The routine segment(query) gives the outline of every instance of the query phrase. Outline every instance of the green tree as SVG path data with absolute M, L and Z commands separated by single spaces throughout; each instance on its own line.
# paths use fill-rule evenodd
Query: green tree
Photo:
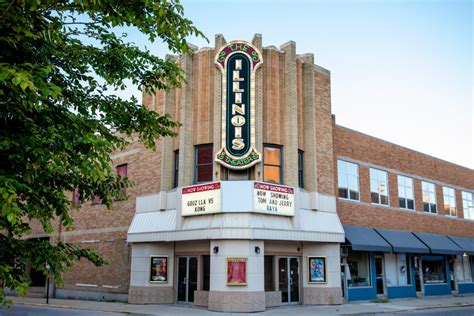
M 108 208 L 130 183 L 116 175 L 111 167 L 110 153 L 126 146 L 131 136 L 136 137 L 152 150 L 158 137 L 175 136 L 174 128 L 179 125 L 167 115 L 160 115 L 139 104 L 136 98 L 124 99 L 109 93 L 110 88 L 124 90 L 128 81 L 147 93 L 178 86 L 184 77 L 176 62 L 159 58 L 129 41 L 126 34 L 116 35 L 117 27 L 130 27 L 144 34 L 150 41 L 161 40 L 172 53 L 181 54 L 190 52 L 186 40 L 188 36 L 204 36 L 183 14 L 183 8 L 178 0 L 49 0 L 0 0 L 0 258 L 0 302 L 5 303 L 4 288 L 17 289 L 21 294 L 26 292 L 30 279 L 25 270 L 26 265 L 47 274 L 48 270 L 57 282 L 61 282 L 61 274 L 78 259 L 86 258 L 98 266 L 106 263 L 95 252 L 71 244 L 29 240 L 25 238 L 31 230 L 31 221 L 39 221 L 46 233 L 53 232 L 55 220 L 66 228 L 74 222 L 69 213 L 73 206 L 68 193 L 76 189 L 82 203 L 97 195 Z

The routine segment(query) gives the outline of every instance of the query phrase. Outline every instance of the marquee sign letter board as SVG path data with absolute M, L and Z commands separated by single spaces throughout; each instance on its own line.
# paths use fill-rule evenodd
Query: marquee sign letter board
M 255 148 L 255 73 L 257 69 L 262 63 L 262 56 L 258 49 L 249 43 L 242 41 L 232 41 L 219 50 L 215 58 L 215 62 L 222 73 L 222 147 L 216 156 L 216 161 L 228 168 L 238 170 L 249 168 L 261 160 L 261 155 Z

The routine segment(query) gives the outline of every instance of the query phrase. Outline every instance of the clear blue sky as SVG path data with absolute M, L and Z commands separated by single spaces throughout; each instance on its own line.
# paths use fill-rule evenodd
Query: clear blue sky
M 331 71 L 332 83 L 332 109 L 338 124 L 474 169 L 473 48 L 473 1 L 450 0 L 440 1 L 244 1 L 190 1 L 182 1 L 186 15 L 209 38 L 210 44 L 201 39 L 189 39 L 198 46 L 214 46 L 214 34 L 222 33 L 228 41 L 239 39 L 250 41 L 255 33 L 262 33 L 264 46 L 278 46 L 289 40 L 295 40 L 298 54 L 314 53 L 317 64 Z M 146 46 L 161 57 L 166 52 L 156 44 Z M 142 40 L 137 35 L 136 42 L 142 44 Z

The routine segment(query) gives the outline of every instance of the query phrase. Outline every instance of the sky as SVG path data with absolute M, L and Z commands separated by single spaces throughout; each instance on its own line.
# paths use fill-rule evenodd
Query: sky
M 473 169 L 474 165 L 473 44 L 473 1 L 452 0 L 436 1 L 419 0 L 401 1 L 328 1 L 284 1 L 268 0 L 200 1 L 182 0 L 185 15 L 209 38 L 209 43 L 203 39 L 189 38 L 190 42 L 200 47 L 214 46 L 214 34 L 223 34 L 227 41 L 238 40 L 251 41 L 255 33 L 262 34 L 263 46 L 278 46 L 290 40 L 296 42 L 297 54 L 314 53 L 316 64 L 331 71 L 332 112 L 336 115 L 337 124 Z M 131 34 L 137 44 L 144 45 L 162 58 L 167 51 L 159 43 L 149 44 L 138 34 Z M 131 91 L 138 97 L 139 93 Z

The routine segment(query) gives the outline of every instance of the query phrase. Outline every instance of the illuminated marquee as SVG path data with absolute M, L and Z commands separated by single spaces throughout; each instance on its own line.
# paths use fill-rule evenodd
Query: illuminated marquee
M 216 156 L 216 161 L 228 168 L 233 169 L 247 169 L 261 160 L 261 155 L 255 148 L 255 72 L 262 62 L 261 54 L 255 47 L 248 43 L 243 41 L 232 41 L 218 51 L 215 62 L 222 72 L 222 147 Z

